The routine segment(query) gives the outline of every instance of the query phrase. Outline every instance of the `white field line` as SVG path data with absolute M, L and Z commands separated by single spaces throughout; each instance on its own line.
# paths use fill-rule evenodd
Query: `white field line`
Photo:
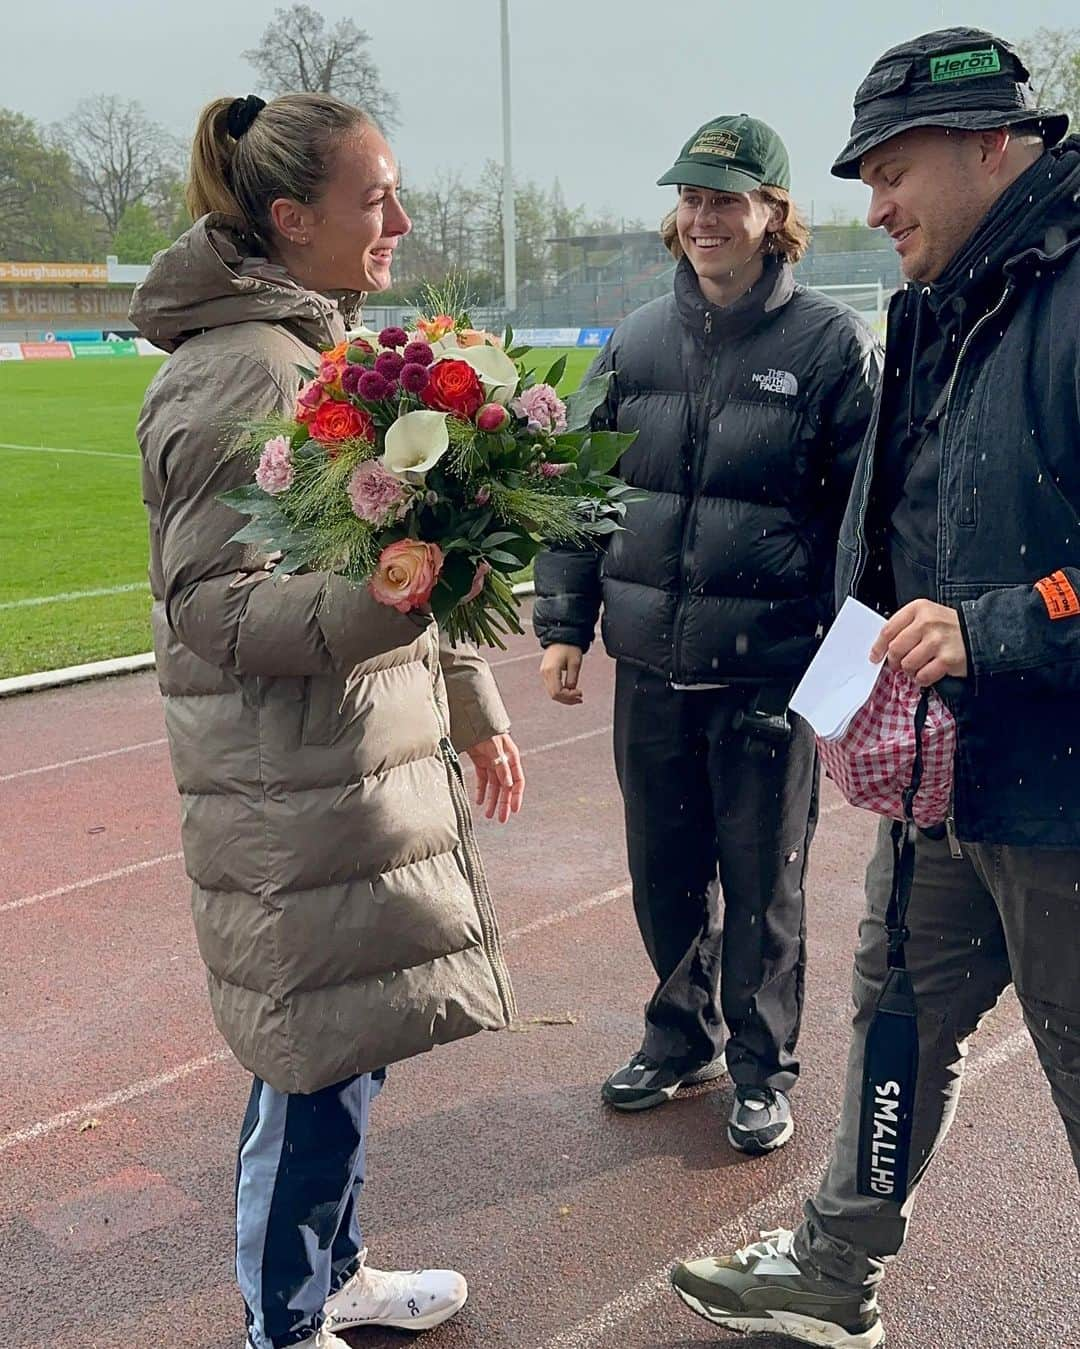
M 678 1253 L 678 1258 L 687 1261 L 703 1259 L 721 1252 L 728 1252 L 755 1238 L 757 1231 L 774 1227 L 777 1221 L 790 1220 L 805 1197 L 816 1189 L 824 1164 L 825 1159 L 734 1217 L 705 1237 L 688 1253 Z M 671 1295 L 669 1275 L 671 1265 L 667 1264 L 651 1273 L 576 1325 L 543 1342 L 539 1349 L 597 1349 L 600 1345 L 612 1342 L 615 1333 L 631 1319 L 639 1316 L 655 1303 Z M 975 1050 L 964 1078 L 969 1087 L 1032 1047 L 1027 1030 L 1018 1030 L 982 1054 Z
M 0 784 L 34 775 L 55 771 L 59 771 L 76 766 L 167 744 L 166 738 L 159 738 L 125 746 L 26 769 L 20 770 L 0 776 Z
M 0 903 L 0 914 L 32 906 L 50 899 L 58 898 L 114 880 L 129 876 L 151 868 L 182 859 L 183 853 L 177 851 L 128 865 L 111 871 L 54 888 L 48 891 Z
M 0 611 L 41 606 L 55 603 L 74 601 L 91 598 L 108 596 L 150 589 L 147 580 L 114 586 L 58 593 L 52 595 L 31 597 L 14 600 L 0 601 Z
M 54 447 L 39 445 L 35 445 L 0 442 L 0 449 L 37 452 L 51 454 L 68 454 L 124 460 L 137 464 L 140 458 L 138 454 L 132 453 L 112 452 L 78 448 Z

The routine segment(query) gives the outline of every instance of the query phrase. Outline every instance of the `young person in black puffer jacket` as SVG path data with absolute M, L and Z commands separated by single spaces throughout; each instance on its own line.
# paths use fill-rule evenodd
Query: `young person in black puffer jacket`
M 672 294 L 643 306 L 621 323 L 590 373 L 615 372 L 593 426 L 640 433 L 616 470 L 638 493 L 605 554 L 552 548 L 537 558 L 534 628 L 545 651 L 541 670 L 550 696 L 566 704 L 580 703 L 579 670 L 602 608 L 604 645 L 617 660 L 614 755 L 625 804 L 629 860 L 638 925 L 660 982 L 648 1006 L 642 1049 L 604 1083 L 603 1098 L 615 1108 L 642 1109 L 665 1102 L 683 1085 L 719 1076 L 725 1061 L 737 1088 L 728 1137 L 742 1151 L 767 1152 L 787 1141 L 793 1129 L 787 1094 L 795 1082 L 805 959 L 805 871 L 817 810 L 817 769 L 812 730 L 783 709 L 831 617 L 836 540 L 880 368 L 879 345 L 851 309 L 796 284 L 791 267 L 805 252 L 809 233 L 790 199 L 788 155 L 775 131 L 742 114 L 718 118 L 696 131 L 660 182 L 678 188 L 678 204 L 664 224 L 664 238 L 678 261 Z

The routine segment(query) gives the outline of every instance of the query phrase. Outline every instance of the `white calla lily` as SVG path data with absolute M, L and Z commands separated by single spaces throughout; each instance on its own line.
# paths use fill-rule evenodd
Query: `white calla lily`
M 379 346 L 378 341 L 378 332 L 362 325 L 347 332 L 346 337 L 351 344 L 361 340 L 366 342 L 377 350 Z
M 426 473 L 438 462 L 449 446 L 449 435 L 446 425 L 447 413 L 423 410 L 408 412 L 398 418 L 387 430 L 382 461 L 386 468 L 399 475 Z
M 450 331 L 442 337 L 430 343 L 435 360 L 449 356 L 456 356 L 460 346 L 456 332 Z M 421 335 L 419 340 L 426 340 Z
M 456 349 L 436 358 L 462 360 L 471 366 L 485 387 L 489 400 L 506 405 L 515 394 L 519 377 L 515 364 L 500 347 L 486 344 Z

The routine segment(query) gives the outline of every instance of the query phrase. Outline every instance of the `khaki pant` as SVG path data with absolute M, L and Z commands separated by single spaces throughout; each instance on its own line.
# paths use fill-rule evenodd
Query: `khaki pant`
M 885 916 L 892 878 L 890 824 L 884 820 L 867 874 L 867 913 L 861 925 L 854 975 L 855 1015 L 844 1102 L 829 1168 L 796 1236 L 796 1250 L 803 1267 L 845 1284 L 870 1288 L 882 1278 L 885 1264 L 903 1245 L 917 1184 L 953 1121 L 961 1085 L 968 1038 L 1011 981 L 1014 985 L 1080 1172 L 1080 851 L 964 844 L 962 859 L 952 858 L 947 841 L 918 834 L 906 954 L 918 1007 L 919 1069 L 911 1155 L 912 1192 L 903 1206 L 855 1192 L 863 1047 L 886 970 Z

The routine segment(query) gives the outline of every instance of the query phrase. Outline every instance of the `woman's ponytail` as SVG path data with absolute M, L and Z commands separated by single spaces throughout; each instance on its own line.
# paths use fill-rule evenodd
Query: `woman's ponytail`
M 235 100 L 224 96 L 215 100 L 206 106 L 200 115 L 192 144 L 189 177 L 186 192 L 186 202 L 193 221 L 208 213 L 218 213 L 230 218 L 246 231 L 254 223 L 245 220 L 245 214 L 232 189 L 232 163 L 237 141 L 228 131 L 229 112 Z

